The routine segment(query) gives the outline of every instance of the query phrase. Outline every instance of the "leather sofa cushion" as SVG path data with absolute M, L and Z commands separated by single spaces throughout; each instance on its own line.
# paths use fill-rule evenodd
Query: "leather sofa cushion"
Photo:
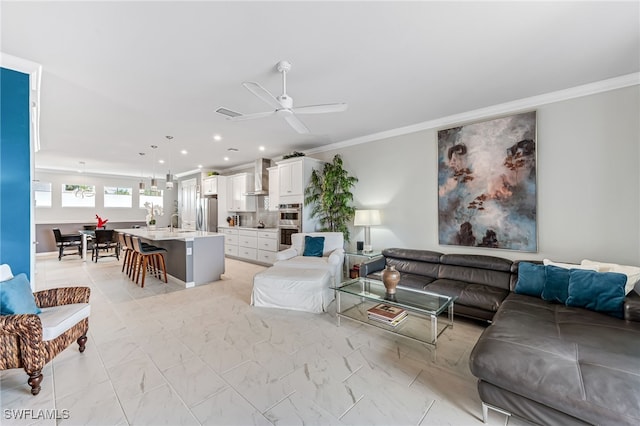
M 454 296 L 458 298 L 454 303 L 483 309 L 492 312 L 496 312 L 502 302 L 508 295 L 510 291 L 491 286 L 447 279 L 437 279 L 426 286 L 424 290 L 449 296 Z
M 387 265 L 395 267 L 400 273 L 401 277 L 407 274 L 420 275 L 434 279 L 438 277 L 439 264 L 435 263 L 430 263 L 412 260 L 392 258 L 386 258 Z
M 637 321 L 640 322 L 640 295 L 634 291 L 630 292 L 625 299 L 624 312 L 624 319 L 627 320 Z
M 505 272 L 496 270 L 484 269 L 477 267 L 472 267 L 444 264 L 439 265 L 438 278 L 460 281 L 494 287 L 497 287 L 508 291 L 510 287 L 511 272 L 507 271 Z
M 387 265 L 392 265 L 401 273 L 401 277 L 406 274 L 421 275 L 432 278 L 429 282 L 438 277 L 439 260 L 442 254 L 437 252 L 422 250 L 406 249 L 392 248 L 383 250 L 383 254 L 386 259 Z M 402 285 L 402 277 L 399 285 Z M 408 287 L 412 285 L 407 284 Z
M 640 424 L 640 371 L 637 366 L 640 355 L 640 323 L 622 320 L 580 308 L 550 303 L 535 297 L 511 293 L 503 302 L 500 311 L 494 316 L 494 323 L 485 330 L 473 350 L 470 359 L 471 372 L 478 378 L 506 390 L 541 403 L 592 424 Z
M 422 275 L 411 274 L 407 273 L 401 273 L 401 279 L 398 285 L 400 287 L 404 287 L 413 289 L 424 290 L 426 286 L 435 280 L 435 278 Z
M 512 267 L 512 261 L 507 259 L 498 257 L 481 255 L 455 254 L 446 254 L 441 256 L 440 263 L 447 265 L 455 265 L 473 268 L 477 268 L 493 270 L 505 272 L 510 272 Z
M 383 249 L 382 253 L 385 258 L 406 259 L 406 260 L 426 262 L 429 263 L 439 263 L 442 255 L 443 257 L 443 253 L 433 251 L 412 249 L 396 248 Z

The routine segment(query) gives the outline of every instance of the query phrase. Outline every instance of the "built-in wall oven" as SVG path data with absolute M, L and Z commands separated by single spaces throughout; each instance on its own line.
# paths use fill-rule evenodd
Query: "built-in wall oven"
M 279 246 L 280 250 L 291 247 L 291 236 L 292 234 L 301 232 L 302 228 L 302 206 L 299 204 L 280 204 L 278 214 L 279 238 Z

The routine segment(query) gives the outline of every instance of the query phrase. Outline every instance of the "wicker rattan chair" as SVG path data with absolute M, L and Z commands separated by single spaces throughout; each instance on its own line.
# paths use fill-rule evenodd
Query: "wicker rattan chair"
M 42 371 L 45 365 L 66 348 L 74 341 L 78 343 L 80 352 L 84 352 L 87 339 L 88 325 L 88 308 L 84 306 L 63 306 L 74 304 L 89 304 L 90 288 L 86 287 L 66 287 L 39 291 L 34 293 L 36 305 L 44 311 L 39 315 L 32 314 L 8 315 L 0 316 L 0 370 L 23 368 L 29 377 L 27 382 L 31 387 L 31 393 L 36 396 L 41 389 L 40 384 L 43 378 Z M 48 322 L 44 318 L 54 317 L 53 322 L 57 323 L 64 317 L 67 312 L 71 318 L 85 316 L 58 336 L 53 335 L 50 340 L 43 340 L 43 322 Z M 55 308 L 48 310 L 42 308 Z

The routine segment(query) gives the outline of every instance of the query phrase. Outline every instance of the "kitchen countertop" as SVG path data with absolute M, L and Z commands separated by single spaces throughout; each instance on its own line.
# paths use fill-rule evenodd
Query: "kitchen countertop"
M 257 226 L 252 227 L 244 226 L 220 226 L 217 228 L 235 229 L 239 229 L 258 230 L 276 230 L 279 228 L 275 227 L 272 227 L 266 226 L 262 228 L 256 227 Z
M 223 237 L 223 234 L 203 231 L 184 230 L 180 228 L 175 228 L 171 231 L 170 228 L 161 228 L 154 230 L 148 230 L 144 228 L 131 228 L 127 229 L 116 229 L 117 232 L 124 233 L 132 235 L 149 240 L 155 241 L 166 240 L 192 240 L 198 238 Z

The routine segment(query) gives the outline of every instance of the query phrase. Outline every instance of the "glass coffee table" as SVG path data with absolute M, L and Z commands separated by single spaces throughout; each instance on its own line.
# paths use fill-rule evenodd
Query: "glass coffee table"
M 337 320 L 339 325 L 342 317 L 380 328 L 385 330 L 435 347 L 439 336 L 448 328 L 453 328 L 454 302 L 455 298 L 434 293 L 398 287 L 395 301 L 385 300 L 386 290 L 382 281 L 360 277 L 346 281 L 335 287 L 337 298 Z M 397 325 L 369 318 L 375 316 L 370 314 L 371 308 L 381 303 L 393 307 L 389 310 L 405 310 L 407 314 L 401 321 L 397 321 Z M 438 324 L 438 316 L 447 311 L 448 320 Z

